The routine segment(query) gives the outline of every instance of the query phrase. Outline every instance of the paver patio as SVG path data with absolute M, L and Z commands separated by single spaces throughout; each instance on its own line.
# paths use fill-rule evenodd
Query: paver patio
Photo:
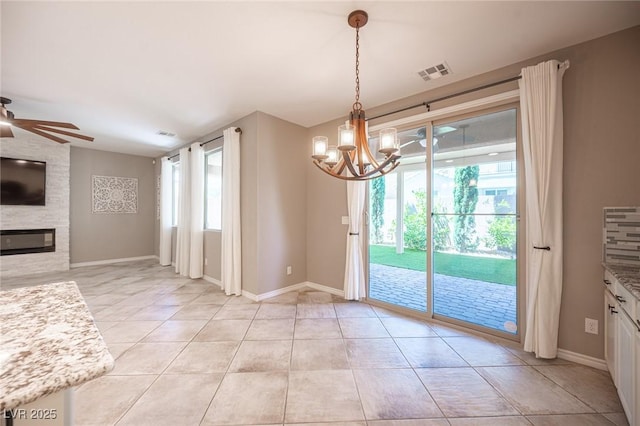
M 439 274 L 434 274 L 434 313 L 481 325 L 498 330 L 515 333 L 516 315 L 516 287 L 476 280 L 455 277 Z M 370 287 L 369 294 L 370 298 L 424 312 L 426 311 L 426 272 L 412 270 L 377 264 L 370 264 Z

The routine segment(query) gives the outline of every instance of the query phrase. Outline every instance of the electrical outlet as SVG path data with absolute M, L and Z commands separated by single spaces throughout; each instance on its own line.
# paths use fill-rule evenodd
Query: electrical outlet
M 287 266 L 286 271 L 287 275 L 291 275 L 292 273 L 292 268 L 291 266 Z
M 204 264 L 205 266 L 208 265 L 208 259 L 206 258 L 204 258 Z
M 594 334 L 598 335 L 598 320 L 587 318 L 585 318 L 585 332 L 587 333 Z

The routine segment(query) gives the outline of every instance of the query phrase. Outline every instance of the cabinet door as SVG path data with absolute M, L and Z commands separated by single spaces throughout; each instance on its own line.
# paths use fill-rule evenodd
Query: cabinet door
M 640 329 L 635 334 L 635 362 L 636 368 L 634 376 L 635 384 L 636 403 L 635 404 L 635 422 L 636 426 L 640 424 Z M 636 311 L 638 316 L 640 315 L 640 311 Z
M 637 329 L 635 325 L 628 316 L 621 309 L 618 317 L 617 350 L 617 360 L 616 364 L 617 372 L 617 390 L 626 415 L 631 425 L 635 425 L 635 415 L 634 411 L 636 399 L 634 385 L 636 373 L 635 372 L 636 362 L 635 357 L 636 341 L 635 343 Z
M 605 289 L 604 294 L 604 307 L 605 311 L 604 315 L 605 345 L 605 358 L 609 371 L 614 382 L 617 386 L 616 365 L 616 331 L 617 320 L 618 316 L 616 307 L 616 301 L 611 292 Z

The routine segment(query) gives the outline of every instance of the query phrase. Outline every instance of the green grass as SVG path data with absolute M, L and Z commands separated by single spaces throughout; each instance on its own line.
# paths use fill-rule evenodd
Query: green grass
M 489 282 L 514 286 L 516 282 L 516 273 L 515 260 L 457 254 L 434 252 L 434 259 L 435 273 L 456 277 L 474 279 Z M 395 247 L 375 245 L 370 245 L 370 262 L 390 266 L 421 271 L 426 271 L 426 255 L 424 251 L 408 249 L 402 254 L 396 254 Z

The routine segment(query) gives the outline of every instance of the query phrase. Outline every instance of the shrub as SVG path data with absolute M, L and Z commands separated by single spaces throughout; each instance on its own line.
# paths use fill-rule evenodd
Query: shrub
M 405 247 L 420 250 L 426 250 L 427 244 L 426 222 L 427 218 L 426 201 L 426 193 L 423 189 L 417 191 L 413 191 L 416 201 L 414 205 L 406 204 L 404 211 L 404 215 L 403 219 L 404 223 L 404 243 Z
M 384 211 L 385 185 L 385 176 L 373 180 L 371 184 L 371 221 L 373 229 L 372 237 L 375 244 L 379 244 L 383 242 Z
M 455 216 L 454 239 L 454 243 L 457 250 L 462 253 L 475 249 L 478 245 L 478 239 L 475 232 L 475 219 L 473 215 L 478 201 L 478 191 L 479 165 L 455 168 L 454 183 L 454 210 Z
M 440 204 L 434 205 L 433 228 L 432 227 L 434 250 L 445 250 L 451 247 L 449 217 L 442 215 L 447 213 L 446 208 Z
M 516 249 L 516 222 L 514 217 L 506 216 L 500 216 L 491 221 L 488 231 L 489 236 L 484 243 L 490 248 L 496 248 L 499 250 L 515 253 Z M 498 206 L 502 211 L 509 211 L 509 204 L 503 199 Z

